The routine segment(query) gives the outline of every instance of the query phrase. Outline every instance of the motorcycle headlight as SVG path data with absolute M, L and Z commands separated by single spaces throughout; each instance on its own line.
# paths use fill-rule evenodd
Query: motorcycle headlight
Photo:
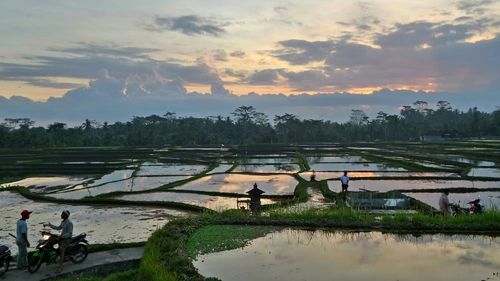
M 49 240 L 51 236 L 48 234 L 44 234 L 42 237 L 43 240 Z

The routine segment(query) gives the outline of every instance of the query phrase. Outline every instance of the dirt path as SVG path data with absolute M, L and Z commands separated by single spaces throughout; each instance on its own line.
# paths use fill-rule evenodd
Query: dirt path
M 63 275 L 69 272 L 81 271 L 86 269 L 90 269 L 102 265 L 128 261 L 132 261 L 141 259 L 144 249 L 143 247 L 134 248 L 120 249 L 91 253 L 83 263 L 79 264 L 74 264 L 70 262 L 66 262 L 64 265 L 64 270 Z M 55 264 L 47 266 L 44 263 L 36 273 L 32 274 L 26 271 L 11 270 L 1 277 L 0 280 L 5 281 L 24 281 L 28 280 L 33 281 L 38 281 L 57 276 L 55 272 L 57 265 Z M 11 264 L 12 268 L 15 268 L 15 264 Z

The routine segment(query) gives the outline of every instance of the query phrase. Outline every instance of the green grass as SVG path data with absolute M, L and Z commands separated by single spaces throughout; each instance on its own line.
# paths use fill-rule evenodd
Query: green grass
M 197 255 L 234 249 L 245 246 L 249 241 L 262 236 L 277 229 L 276 227 L 268 226 L 255 226 L 231 225 L 208 225 L 197 230 L 189 239 L 186 247 L 188 255 L 191 257 L 195 257 Z

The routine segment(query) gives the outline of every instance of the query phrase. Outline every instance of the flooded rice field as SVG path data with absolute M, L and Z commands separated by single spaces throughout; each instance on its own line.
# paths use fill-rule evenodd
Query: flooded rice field
M 217 211 L 221 211 L 229 209 L 237 209 L 237 198 L 231 197 L 215 196 L 191 193 L 167 192 L 153 192 L 155 193 L 134 194 L 117 197 L 119 199 L 130 201 L 160 201 L 179 202 L 203 207 Z M 275 201 L 268 199 L 261 199 L 261 204 L 265 205 L 275 203 Z M 249 198 L 243 197 L 239 200 L 244 200 Z
M 130 192 L 110 198 L 125 200 L 128 206 L 108 208 L 84 205 L 72 206 L 64 204 L 48 203 L 29 200 L 16 193 L 1 192 L 0 211 L 4 213 L 7 222 L 15 221 L 24 207 L 36 211 L 30 223 L 35 230 L 43 220 L 57 221 L 61 210 L 67 208 L 73 213 L 76 230 L 90 232 L 92 243 L 142 241 L 148 237 L 150 232 L 174 217 L 187 215 L 183 212 L 161 208 L 147 208 L 134 206 L 135 201 L 151 201 L 176 202 L 203 207 L 218 211 L 236 208 L 236 197 L 246 198 L 246 193 L 255 184 L 268 195 L 276 196 L 275 201 L 264 199 L 261 204 L 272 204 L 286 196 L 293 195 L 299 182 L 308 182 L 314 173 L 316 180 L 328 180 L 329 189 L 337 193 L 340 189 L 339 177 L 347 170 L 351 179 L 349 190 L 386 192 L 391 190 L 412 191 L 405 194 L 436 208 L 438 194 L 429 191 L 447 188 L 471 189 L 471 193 L 461 189 L 460 193 L 451 192 L 450 198 L 462 202 L 479 197 L 487 208 L 498 208 L 498 193 L 500 189 L 500 175 L 496 150 L 478 142 L 473 145 L 483 149 L 462 150 L 463 141 L 453 146 L 449 144 L 445 147 L 437 143 L 419 143 L 390 145 L 366 143 L 360 145 L 344 146 L 338 144 L 277 146 L 271 148 L 251 147 L 211 147 L 119 149 L 115 148 L 83 148 L 62 150 L 57 152 L 35 150 L 20 153 L 18 158 L 15 152 L 0 154 L 0 188 L 17 185 L 26 187 L 34 193 L 60 199 L 71 199 L 75 200 L 118 192 Z M 308 189 L 310 200 L 290 207 L 298 209 L 322 208 L 331 206 L 318 190 Z M 6 222 L 0 231 L 1 243 L 10 243 L 7 234 L 14 226 Z M 411 155 L 419 155 L 423 160 L 411 159 Z M 33 230 L 31 234 L 35 240 L 37 233 Z M 211 196 L 205 192 L 215 192 Z
M 56 177 L 31 177 L 25 178 L 21 180 L 0 184 L 0 188 L 11 186 L 24 186 L 30 188 L 34 192 L 44 192 L 72 187 L 88 181 L 92 180 L 92 178 L 82 177 L 74 177 L 58 176 Z
M 285 175 L 256 175 L 234 174 L 217 174 L 215 175 L 209 175 L 177 187 L 174 189 L 191 190 L 236 193 L 245 193 L 252 188 L 254 183 L 257 183 L 259 189 L 263 190 L 267 195 L 278 194 L 293 194 L 293 193 L 298 182 L 291 176 Z
M 194 175 L 200 173 L 208 167 L 201 165 L 185 165 L 181 163 L 170 163 L 166 164 L 146 162 L 140 167 L 137 173 L 138 176 L 161 175 Z
M 167 177 L 134 177 L 97 186 L 81 186 L 81 188 L 76 188 L 62 192 L 50 193 L 51 197 L 62 199 L 81 199 L 88 196 L 94 196 L 114 192 L 131 192 L 151 190 L 173 182 L 189 178 L 189 176 L 169 176 Z
M 267 164 L 269 165 L 239 165 L 232 171 L 234 172 L 247 173 L 296 173 L 300 171 L 300 169 L 299 165 L 295 164 L 283 164 L 271 165 Z
M 468 176 L 481 177 L 500 178 L 500 169 L 498 168 L 472 168 L 468 174 Z
M 354 163 L 367 162 L 371 162 L 367 160 L 366 160 L 360 156 L 340 155 L 338 156 L 322 155 L 317 155 L 313 156 L 307 156 L 306 159 L 309 163 L 320 163 L 324 162 L 333 163 Z
M 315 171 L 402 171 L 408 171 L 404 168 L 391 166 L 379 163 L 314 163 L 310 165 L 311 169 Z
M 6 244 L 15 252 L 17 252 L 17 247 L 13 238 L 8 235 L 10 233 L 16 234 L 16 223 L 20 216 L 19 213 L 24 208 L 28 209 L 33 212 L 28 222 L 29 228 L 29 241 L 33 244 L 40 239 L 40 235 L 38 231 L 42 230 L 42 222 L 50 222 L 57 225 L 60 221 L 60 215 L 63 210 L 69 210 L 71 214 L 71 219 L 74 225 L 74 233 L 78 234 L 82 232 L 87 232 L 89 241 L 93 244 L 102 243 L 125 242 L 132 242 L 145 241 L 151 234 L 155 230 L 174 218 L 185 216 L 190 213 L 182 211 L 160 208 L 151 208 L 131 206 L 132 207 L 115 207 L 93 206 L 58 204 L 41 202 L 37 202 L 27 199 L 16 193 L 4 191 L 0 193 L 1 198 L 0 203 L 0 209 L 2 212 L 2 223 L 0 226 L 0 238 L 1 244 Z
M 402 190 L 417 189 L 421 190 L 430 189 L 441 189 L 464 188 L 475 188 L 479 189 L 484 188 L 498 188 L 500 191 L 500 182 L 496 181 L 480 181 L 458 180 L 406 180 L 352 180 L 349 185 L 349 190 L 356 191 L 361 191 L 365 190 L 382 192 L 394 190 Z M 329 188 L 337 192 L 340 188 L 340 180 L 334 180 L 332 181 L 328 181 Z
M 400 236 L 375 232 L 356 233 L 350 232 L 338 232 L 285 229 L 254 240 L 244 247 L 232 250 L 198 256 L 194 264 L 202 275 L 208 277 L 215 277 L 221 280 L 246 280 L 249 275 L 255 281 L 279 280 L 300 281 L 304 280 L 327 281 L 333 280 L 356 281 L 364 280 L 371 281 L 402 280 L 412 281 L 429 280 L 451 281 L 462 280 L 500 280 L 500 276 L 492 275 L 500 270 L 500 239 L 483 236 L 464 236 L 424 235 L 416 237 L 410 235 Z
M 455 173 L 445 172 L 358 172 L 360 171 L 354 172 L 349 171 L 349 176 L 351 179 L 362 178 L 372 178 L 376 179 L 389 178 L 458 178 L 461 176 Z M 307 172 L 303 172 L 298 174 L 304 179 L 308 179 L 314 174 L 317 180 L 321 180 L 338 179 L 343 175 L 343 172 L 332 172 L 316 171 L 312 172 L 311 171 Z

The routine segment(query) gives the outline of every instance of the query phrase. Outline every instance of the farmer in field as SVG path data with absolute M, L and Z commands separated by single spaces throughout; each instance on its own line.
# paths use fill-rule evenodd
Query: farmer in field
M 444 190 L 440 197 L 439 202 L 439 209 L 441 213 L 445 216 L 447 216 L 450 214 L 449 209 L 450 205 L 448 197 L 449 193 L 449 190 L 445 189 L 447 190 Z
M 28 266 L 27 254 L 27 250 L 30 246 L 30 244 L 27 237 L 28 233 L 28 226 L 26 220 L 29 220 L 31 212 L 27 210 L 23 210 L 21 213 L 21 219 L 17 220 L 16 235 L 16 243 L 18 247 L 19 252 L 17 258 L 17 269 L 22 270 Z
M 344 171 L 344 174 L 340 177 L 341 185 L 341 193 L 344 200 L 346 200 L 347 194 L 347 190 L 349 186 L 349 181 L 348 172 L 346 171 Z

